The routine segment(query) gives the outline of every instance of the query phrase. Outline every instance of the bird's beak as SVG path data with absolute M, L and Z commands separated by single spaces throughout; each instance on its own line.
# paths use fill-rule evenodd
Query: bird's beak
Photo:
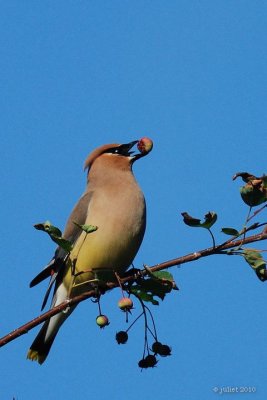
M 153 143 L 152 140 L 146 137 L 144 137 L 139 140 L 136 140 L 129 143 L 120 145 L 120 149 L 119 154 L 124 155 L 122 156 L 130 157 L 131 161 L 133 162 L 145 156 L 151 151 L 153 147 Z M 136 144 L 137 144 L 136 149 L 132 150 Z
M 127 144 L 124 144 L 120 145 L 120 154 L 122 154 L 124 156 L 133 156 L 131 155 L 135 153 L 135 151 L 130 151 L 138 142 L 138 140 L 134 140 L 136 141 L 133 141 Z
M 148 153 L 141 153 L 138 146 L 137 147 L 136 149 L 133 149 L 136 144 L 139 144 L 140 141 L 138 139 L 127 144 L 122 144 L 121 147 L 122 151 L 120 152 L 125 156 L 129 156 L 131 159 L 132 163 L 137 160 L 145 156 Z

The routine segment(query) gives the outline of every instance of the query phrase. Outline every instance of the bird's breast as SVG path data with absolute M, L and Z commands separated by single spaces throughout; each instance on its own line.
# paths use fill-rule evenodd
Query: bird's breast
M 142 241 L 145 229 L 145 201 L 142 192 L 136 184 L 135 190 L 125 190 L 113 187 L 109 190 L 102 190 L 93 195 L 88 208 L 86 224 L 96 225 L 98 230 L 89 234 L 82 232 L 75 244 L 70 258 L 75 261 L 75 267 L 77 272 L 88 270 L 105 269 L 109 269 L 119 271 L 124 271 L 132 262 L 139 248 Z

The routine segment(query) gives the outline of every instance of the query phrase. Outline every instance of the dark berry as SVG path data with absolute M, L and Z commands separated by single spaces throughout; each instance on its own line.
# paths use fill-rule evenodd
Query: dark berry
M 151 368 L 155 367 L 155 366 L 157 363 L 158 362 L 155 355 L 150 354 L 146 356 L 145 359 L 147 366 L 148 367 L 153 367 Z
M 159 353 L 162 346 L 161 342 L 160 342 L 157 341 L 153 343 L 152 347 L 152 351 L 156 354 L 157 354 Z
M 120 331 L 116 333 L 116 340 L 118 344 L 125 344 L 128 340 L 128 333 L 125 331 Z
M 145 368 L 149 368 L 148 367 L 146 360 L 147 359 L 142 358 L 144 359 L 142 359 L 138 362 L 138 366 L 143 369 Z
M 166 357 L 171 355 L 171 347 L 170 347 L 167 345 L 161 345 L 160 350 L 158 352 L 159 355 L 163 357 Z

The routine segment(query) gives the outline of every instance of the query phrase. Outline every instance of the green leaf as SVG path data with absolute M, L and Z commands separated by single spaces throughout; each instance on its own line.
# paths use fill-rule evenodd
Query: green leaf
M 262 256 L 258 250 L 256 249 L 245 249 L 243 252 L 245 260 L 248 262 L 253 269 L 258 269 L 256 268 L 262 267 L 266 265 L 265 261 L 264 261 Z
M 51 238 L 56 244 L 67 252 L 70 252 L 73 248 L 73 244 L 69 241 L 61 237 L 57 237 L 53 235 L 50 235 Z
M 61 237 L 62 235 L 62 233 L 60 229 L 52 225 L 50 225 L 48 229 L 45 231 L 50 235 L 52 235 L 56 237 Z
M 47 222 L 35 224 L 34 227 L 35 229 L 40 230 L 46 232 L 55 243 L 66 251 L 69 252 L 72 250 L 73 246 L 71 242 L 67 240 L 62 237 L 62 233 L 60 229 L 52 225 L 50 221 L 45 221 Z
M 240 234 L 236 229 L 232 228 L 222 228 L 222 230 L 221 231 L 226 234 L 228 235 L 235 236 L 239 236 Z
M 179 290 L 174 280 L 173 275 L 169 272 L 165 270 L 162 271 L 151 272 L 150 270 L 151 277 L 160 281 L 162 285 L 168 284 L 169 283 L 173 290 Z M 146 269 L 148 270 L 147 267 Z
M 98 228 L 99 227 L 92 225 L 82 224 L 76 223 L 74 220 L 73 223 L 84 231 L 88 234 L 97 230 Z
M 247 232 L 247 231 L 251 231 L 257 229 L 261 223 L 257 222 L 247 227 L 242 228 L 240 231 L 235 230 L 237 229 L 231 228 L 222 228 L 222 232 L 228 235 L 235 236 L 240 236 Z
M 208 229 L 210 229 L 213 224 L 217 221 L 217 214 L 214 212 L 208 212 L 205 216 L 205 221 L 206 222 L 202 223 L 202 227 Z
M 172 275 L 168 271 L 164 271 L 154 272 L 150 271 L 149 268 L 145 267 L 148 273 L 148 277 L 145 277 L 136 283 L 131 286 L 130 291 L 134 294 L 138 295 L 143 301 L 148 301 L 157 306 L 158 302 L 153 296 L 159 297 L 163 301 L 166 295 L 166 294 L 171 292 L 174 289 L 178 289 L 175 283 Z
M 186 225 L 193 227 L 200 227 L 201 225 L 201 220 L 193 217 L 188 214 L 187 212 L 184 212 L 180 214 L 183 216 L 183 220 Z
M 57 236 L 62 236 L 62 233 L 59 228 L 56 227 L 52 225 L 50 221 L 45 221 L 47 222 L 35 224 L 34 227 L 35 229 L 44 231 L 45 232 L 49 234 L 53 234 Z
M 156 277 L 158 279 L 163 280 L 167 280 L 171 282 L 173 282 L 174 281 L 173 276 L 170 272 L 166 271 L 157 271 L 152 273 L 154 277 Z
M 158 297 L 162 300 L 163 300 L 166 294 L 172 291 L 172 283 L 169 281 L 163 281 L 158 279 L 150 278 L 144 280 L 142 285 L 142 289 L 144 289 L 148 292 Z
M 251 207 L 257 206 L 267 201 L 267 175 L 260 176 L 262 177 L 257 177 L 252 174 L 245 172 L 241 172 L 234 175 L 233 179 L 234 181 L 237 177 L 241 177 L 246 184 L 240 188 L 240 192 L 242 199 L 245 203 Z
M 186 212 L 184 212 L 180 214 L 183 216 L 183 220 L 186 225 L 193 227 L 199 227 L 207 229 L 210 229 L 213 224 L 217 221 L 217 214 L 214 212 L 209 212 L 204 216 L 204 220 L 202 223 L 200 219 L 191 216 Z
M 255 249 L 245 249 L 243 252 L 244 257 L 247 262 L 255 272 L 260 280 L 263 281 L 267 280 L 266 273 L 266 263 L 263 258 L 259 250 Z
M 248 205 L 252 207 L 257 206 L 265 202 L 266 200 L 266 195 L 258 188 L 254 186 L 253 185 L 253 184 L 249 182 L 249 183 L 244 186 L 240 188 L 240 193 L 243 201 Z
M 234 180 L 239 177 L 241 177 L 244 182 L 248 183 L 250 181 L 257 179 L 253 174 L 246 172 L 239 172 L 235 174 L 232 179 Z
M 137 286 L 139 285 L 135 285 L 131 287 L 131 293 L 138 296 L 140 299 L 146 302 L 150 302 L 154 305 L 159 305 L 159 303 L 158 301 L 154 299 L 153 295 L 146 292 L 140 289 L 141 288 Z

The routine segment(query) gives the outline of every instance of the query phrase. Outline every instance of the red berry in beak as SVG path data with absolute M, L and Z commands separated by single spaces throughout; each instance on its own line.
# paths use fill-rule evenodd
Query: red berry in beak
M 147 137 L 144 137 L 140 139 L 137 145 L 137 147 L 141 154 L 145 155 L 149 153 L 152 150 L 153 146 L 153 141 Z

